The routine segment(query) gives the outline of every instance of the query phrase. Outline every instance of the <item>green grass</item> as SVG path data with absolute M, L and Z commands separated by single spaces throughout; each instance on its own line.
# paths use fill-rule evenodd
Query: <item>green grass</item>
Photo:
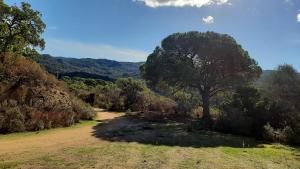
M 74 147 L 67 150 L 62 150 L 58 152 L 49 154 L 40 154 L 40 157 L 30 159 L 29 157 L 26 161 L 20 162 L 6 162 L 0 161 L 0 168 L 21 168 L 30 164 L 29 168 L 34 166 L 38 166 L 42 168 L 127 168 L 141 168 L 155 169 L 174 168 L 183 169 L 206 168 L 271 168 L 278 169 L 291 168 L 298 169 L 300 166 L 299 151 L 294 152 L 294 148 L 281 145 L 279 149 L 276 145 L 267 145 L 263 148 L 235 148 L 227 147 L 205 148 L 192 148 L 188 147 L 145 145 L 137 143 L 132 143 L 116 142 L 112 143 L 97 144 L 87 147 Z
M 39 135 L 43 135 L 59 131 L 63 130 L 67 130 L 74 129 L 86 126 L 93 126 L 97 124 L 97 121 L 80 121 L 80 122 L 68 127 L 62 128 L 54 128 L 46 130 L 36 131 L 22 132 L 16 133 L 4 134 L 0 134 L 0 140 L 8 140 L 17 139 L 21 138 L 34 136 Z
M 14 168 L 18 165 L 17 164 L 16 162 L 4 162 L 0 161 L 0 169 L 7 169 Z
M 47 168 L 51 169 L 62 168 L 66 169 L 87 168 L 93 168 L 152 169 L 166 169 L 170 168 L 179 169 L 213 168 L 228 169 L 235 169 L 246 168 L 252 169 L 259 168 L 282 169 L 300 169 L 300 148 L 277 144 L 268 144 L 255 141 L 254 139 L 212 132 L 201 132 L 197 131 L 191 132 L 187 132 L 184 125 L 172 124 L 150 123 L 136 120 L 131 123 L 126 122 L 126 127 L 122 126 L 112 131 L 104 132 L 105 135 L 99 135 L 99 141 L 95 140 L 94 136 L 91 136 L 91 140 L 86 140 L 85 144 L 76 144 L 69 147 L 63 147 L 51 152 L 41 149 L 37 153 L 33 151 L 23 154 L 11 155 L 9 159 L 5 154 L 0 155 L 0 169 L 9 168 Z M 47 135 L 50 132 L 56 132 L 62 130 L 76 129 L 77 127 L 88 126 L 92 126 L 97 123 L 93 121 L 91 122 L 85 122 L 68 128 L 54 129 L 46 131 L 42 131 L 38 134 L 43 134 Z M 35 135 L 35 133 L 20 133 L 1 136 L 0 139 L 15 139 Z M 107 123 L 98 129 L 104 129 L 111 124 Z M 152 126 L 146 130 L 140 126 Z M 246 148 L 241 145 L 245 142 Z M 118 122 L 122 123 L 122 118 Z

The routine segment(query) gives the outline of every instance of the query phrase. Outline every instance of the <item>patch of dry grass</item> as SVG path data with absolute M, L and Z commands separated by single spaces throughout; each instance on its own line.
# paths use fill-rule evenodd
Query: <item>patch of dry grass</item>
M 14 136 L 1 136 L 0 143 L 0 154 L 0 168 L 67 168 L 114 168 L 118 169 L 135 168 L 154 168 L 152 169 L 167 168 L 189 168 L 193 169 L 198 168 L 254 168 L 265 168 L 276 169 L 293 168 L 297 169 L 300 168 L 300 149 L 282 145 L 262 144 L 251 139 L 216 133 L 202 132 L 187 132 L 182 125 L 169 123 L 167 127 L 161 123 L 151 123 L 144 121 L 122 117 L 123 114 L 113 113 L 100 113 L 99 119 L 101 124 L 97 127 L 93 127 L 93 123 L 65 129 L 56 129 L 42 132 L 38 134 L 31 134 L 24 136 L 17 134 Z M 247 140 L 252 143 L 246 148 L 242 148 L 240 144 L 242 140 Z M 154 139 L 153 135 L 160 139 L 160 144 L 156 144 L 153 140 L 144 141 L 143 139 Z M 96 136 L 94 130 L 99 130 L 101 129 Z M 188 141 L 191 138 L 195 138 L 195 140 Z

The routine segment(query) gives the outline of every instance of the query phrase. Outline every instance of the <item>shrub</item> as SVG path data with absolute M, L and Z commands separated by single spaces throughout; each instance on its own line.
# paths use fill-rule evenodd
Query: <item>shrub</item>
M 51 75 L 41 68 L 41 66 L 37 63 L 27 58 L 20 56 L 12 57 L 14 56 L 9 55 L 5 56 L 7 58 L 5 65 L 3 69 L 6 76 L 11 77 L 17 77 L 24 78 L 30 80 L 38 80 L 48 84 L 58 84 L 58 82 L 53 75 Z
M 76 122 L 78 122 L 79 118 L 83 120 L 91 120 L 96 116 L 96 112 L 92 109 L 92 107 L 80 100 L 75 97 L 72 100 L 72 105 L 73 111 L 77 114 L 75 115 L 80 116 L 75 118 Z
M 117 87 L 121 90 L 121 97 L 122 95 L 124 99 L 124 103 L 125 109 L 130 109 L 132 105 L 138 101 L 138 93 L 144 91 L 146 87 L 145 83 L 143 81 L 139 80 L 135 80 L 131 78 L 121 78 L 123 79 L 118 79 L 116 82 Z
M 95 100 L 94 98 L 95 103 L 94 104 L 102 108 L 108 109 L 109 110 L 122 111 L 126 110 L 124 108 L 124 98 L 125 97 L 121 96 L 121 89 L 120 89 L 114 84 L 110 84 L 103 86 L 99 86 L 96 88 L 95 95 Z
M 19 107 L 9 107 L 1 106 L 0 111 L 0 132 L 4 133 L 17 132 L 24 131 L 25 129 L 25 118 L 24 114 L 20 111 Z
M 148 111 L 151 104 L 152 98 L 153 100 L 154 94 L 152 92 L 148 92 L 144 91 L 145 92 L 138 92 L 136 98 L 136 102 L 132 105 L 130 106 L 133 111 L 137 111 L 146 112 Z
M 149 111 L 155 112 L 159 114 L 161 116 L 168 116 L 175 115 L 177 112 L 177 107 L 178 109 L 176 102 L 168 98 L 156 96 L 152 99 L 150 104 L 149 107 Z
M 61 112 L 63 111 L 55 112 L 57 111 L 43 112 L 36 108 L 26 106 L 22 108 L 22 110 L 26 115 L 25 125 L 27 131 L 35 131 L 59 127 L 66 127 L 71 125 L 75 123 L 76 121 L 76 114 L 73 112 Z
M 233 109 L 229 112 L 221 112 L 221 113 L 217 120 L 215 124 L 215 129 L 222 132 L 236 134 L 242 135 L 253 136 L 252 130 L 253 124 L 253 120 L 249 115 L 248 117 L 245 113 L 241 112 L 237 109 Z
M 143 112 L 149 114 L 158 114 L 161 116 L 167 115 L 165 116 L 173 115 L 178 112 L 178 107 L 176 102 L 171 99 L 165 97 L 161 97 L 154 94 L 151 90 L 147 88 L 144 82 L 140 80 L 135 80 L 131 78 L 126 79 L 121 79 L 117 80 L 116 84 L 108 84 L 104 86 L 98 86 L 95 91 L 95 105 L 109 110 L 124 111 L 129 111 Z
M 227 132 L 228 133 L 239 134 L 243 135 L 261 137 L 262 135 L 262 130 L 263 126 L 267 123 L 269 117 L 268 116 L 269 112 L 268 109 L 269 105 L 267 101 L 262 100 L 259 90 L 250 86 L 246 86 L 248 87 L 243 87 L 236 89 L 232 95 L 226 100 L 222 104 L 220 108 L 220 114 L 216 121 L 215 128 L 219 131 Z
M 291 127 L 287 126 L 282 129 L 274 129 L 268 122 L 268 124 L 264 126 L 264 137 L 265 139 L 273 142 L 286 143 L 291 143 L 292 140 L 295 135 L 295 134 Z

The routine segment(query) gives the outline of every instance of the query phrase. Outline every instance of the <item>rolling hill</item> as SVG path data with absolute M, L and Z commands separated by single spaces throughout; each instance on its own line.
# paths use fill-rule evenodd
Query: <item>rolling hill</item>
M 78 59 L 74 58 L 58 57 L 54 57 L 45 53 L 41 59 L 40 59 L 39 63 L 47 69 L 51 73 L 59 77 L 59 78 L 63 76 L 89 78 L 100 79 L 108 81 L 113 81 L 118 78 L 127 77 L 140 78 L 139 68 L 144 62 L 121 62 L 105 59 L 96 59 L 86 58 Z M 274 70 L 264 70 L 260 78 L 258 79 L 257 84 L 261 84 L 272 72 Z
M 74 58 L 56 57 L 46 54 L 44 54 L 38 62 L 44 67 L 51 73 L 59 77 L 65 76 L 76 77 L 85 77 L 99 79 L 106 80 L 110 81 L 119 78 L 126 77 L 130 77 L 139 78 L 140 76 L 139 72 L 139 68 L 144 62 L 119 62 L 111 60 L 105 59 L 96 59 L 86 58 L 78 59 Z

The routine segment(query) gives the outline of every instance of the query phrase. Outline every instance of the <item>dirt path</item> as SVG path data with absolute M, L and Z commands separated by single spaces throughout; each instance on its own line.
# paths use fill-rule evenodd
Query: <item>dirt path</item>
M 5 168 L 38 169 L 79 169 L 86 168 L 121 169 L 144 168 L 155 169 L 204 168 L 231 168 L 235 169 L 240 168 L 268 168 L 272 169 L 293 168 L 300 168 L 300 152 L 296 149 L 282 145 L 278 146 L 268 145 L 257 147 L 254 141 L 253 147 L 245 148 L 240 147 L 242 142 L 251 143 L 252 139 L 247 140 L 247 138 L 208 132 L 188 132 L 185 125 L 174 121 L 167 121 L 162 123 L 127 117 L 122 113 L 103 112 L 98 109 L 97 118 L 98 124 L 95 122 L 79 124 L 72 127 L 55 129 L 34 133 L 27 133 L 13 134 L 5 136 L 0 136 L 0 169 Z
M 47 152 L 67 147 L 79 146 L 83 146 L 91 144 L 97 142 L 102 141 L 93 136 L 93 126 L 82 126 L 72 128 L 60 129 L 53 129 L 55 130 L 45 134 L 44 135 L 43 131 L 34 135 L 9 139 L 0 139 L 0 156 L 8 154 L 18 154 L 34 150 L 38 151 L 42 149 Z M 96 120 L 100 121 L 112 119 L 118 117 L 125 115 L 121 113 L 104 112 L 97 108 L 97 115 Z

